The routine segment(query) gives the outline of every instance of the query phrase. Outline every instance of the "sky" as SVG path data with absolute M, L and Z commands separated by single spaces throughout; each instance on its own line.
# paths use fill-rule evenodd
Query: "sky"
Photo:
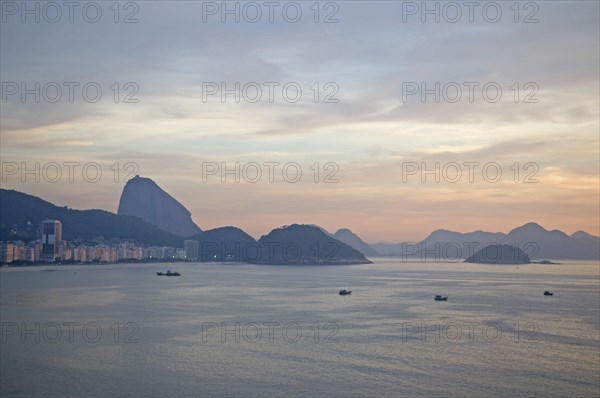
M 195 222 L 203 229 L 235 224 L 257 238 L 278 226 L 296 223 L 318 224 L 330 231 L 348 227 L 368 242 L 418 241 L 439 228 L 465 232 L 479 229 L 504 232 L 530 221 L 569 233 L 581 230 L 600 235 L 599 5 L 598 1 L 474 2 L 471 9 L 462 2 L 345 1 L 329 2 L 202 2 L 198 1 L 74 2 L 72 10 L 62 2 L 1 2 L 0 49 L 1 100 L 0 149 L 3 187 L 35 195 L 59 205 L 80 209 L 97 208 L 115 212 L 125 181 L 137 174 L 152 179 L 189 209 Z

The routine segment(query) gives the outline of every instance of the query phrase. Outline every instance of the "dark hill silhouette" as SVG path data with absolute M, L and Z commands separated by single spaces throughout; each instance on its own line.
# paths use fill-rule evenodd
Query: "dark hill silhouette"
M 141 177 L 138 175 L 127 182 L 120 197 L 119 207 L 117 214 L 122 215 L 135 216 L 141 218 L 154 225 L 164 230 L 180 236 L 185 237 L 200 233 L 202 230 L 192 221 L 191 214 L 185 207 L 174 198 L 162 189 L 152 179 Z
M 586 242 L 600 246 L 600 237 L 595 236 L 580 230 L 572 234 L 570 238 L 576 239 L 583 242 Z
M 231 226 L 226 226 L 205 231 L 199 234 L 194 235 L 188 238 L 199 242 L 199 260 L 206 262 L 220 262 L 224 261 L 243 262 L 249 262 L 253 259 L 258 259 L 258 244 L 251 236 L 239 228 Z
M 528 223 L 510 231 L 502 242 L 508 244 L 512 244 L 524 248 L 530 242 L 535 244 L 535 252 L 531 252 L 535 258 L 568 259 L 598 259 L 600 255 L 600 245 L 591 241 L 580 240 L 569 236 L 563 232 L 558 230 L 554 230 L 550 231 L 535 223 Z
M 260 260 L 254 262 L 269 264 L 360 264 L 371 263 L 359 251 L 325 233 L 319 228 L 314 226 L 293 224 L 272 230 L 269 234 L 261 237 L 258 242 L 261 252 Z
M 335 238 L 359 251 L 366 256 L 377 256 L 380 254 L 369 245 L 365 242 L 357 235 L 350 230 L 343 228 L 345 229 L 340 229 L 332 236 Z
M 162 230 L 139 218 L 128 216 L 121 216 L 102 210 L 77 210 L 57 206 L 40 198 L 13 190 L 0 189 L 0 240 L 23 240 L 27 241 L 39 239 L 39 232 L 43 219 L 59 219 L 63 226 L 63 239 L 72 240 L 91 241 L 98 238 L 130 240 L 147 244 L 178 246 L 182 245 L 182 238 Z
M 514 246 L 497 244 L 498 245 L 490 245 L 483 248 L 467 258 L 464 262 L 475 263 L 504 264 L 526 264 L 530 263 L 530 258 L 524 251 L 519 248 Z
M 344 228 L 340 229 L 334 234 L 330 233 L 325 229 L 315 224 L 309 224 L 310 226 L 318 228 L 322 231 L 327 235 L 332 237 L 348 245 L 362 253 L 365 256 L 379 256 L 380 254 L 375 250 L 371 246 L 365 242 L 357 235 L 349 229 Z

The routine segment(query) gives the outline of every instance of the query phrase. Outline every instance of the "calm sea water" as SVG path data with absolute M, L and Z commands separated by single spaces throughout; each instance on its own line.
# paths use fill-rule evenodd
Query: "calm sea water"
M 377 259 L 376 264 L 352 266 L 260 266 L 244 264 L 170 264 L 182 277 L 157 277 L 154 272 L 167 269 L 158 264 L 9 268 L 0 270 L 0 296 L 2 331 L 0 358 L 0 396 L 101 397 L 138 396 L 174 397 L 233 396 L 255 397 L 294 396 L 340 397 L 371 396 L 483 397 L 487 396 L 596 397 L 600 395 L 600 268 L 597 262 L 565 262 L 560 265 L 499 266 L 458 263 L 405 263 L 392 259 Z M 434 302 L 435 292 L 450 296 L 448 302 Z M 338 296 L 339 288 L 352 287 L 352 296 Z M 554 297 L 543 297 L 544 289 L 555 291 Z

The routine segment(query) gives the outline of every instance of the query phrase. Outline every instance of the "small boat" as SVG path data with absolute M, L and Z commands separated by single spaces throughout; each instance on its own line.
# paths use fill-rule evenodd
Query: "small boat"
M 348 289 L 343 289 L 339 291 L 339 295 L 351 295 L 352 291 Z
M 544 296 L 553 296 L 554 293 L 546 290 L 545 292 L 544 290 Z
M 448 296 L 444 296 L 436 294 L 434 298 L 435 301 L 446 301 L 448 300 Z
M 169 269 L 166 273 L 160 272 L 156 272 L 157 276 L 180 276 L 182 275 L 178 272 L 173 272 L 170 270 Z

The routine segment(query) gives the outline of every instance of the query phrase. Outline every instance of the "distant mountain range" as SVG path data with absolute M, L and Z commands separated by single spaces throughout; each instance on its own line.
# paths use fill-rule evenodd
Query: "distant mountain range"
M 429 253 L 429 257 L 433 258 L 437 253 L 442 258 L 444 254 L 448 257 L 454 256 L 457 252 L 456 247 L 463 248 L 461 257 L 465 258 L 473 254 L 472 249 L 477 250 L 483 247 L 494 244 L 506 244 L 518 247 L 526 252 L 531 258 L 544 259 L 573 259 L 600 260 L 600 238 L 582 231 L 577 231 L 570 236 L 559 230 L 547 230 L 538 224 L 531 222 L 511 230 L 508 234 L 479 231 L 464 233 L 450 231 L 441 229 L 433 232 L 425 239 L 417 244 L 411 243 L 385 244 L 381 243 L 370 246 L 383 255 L 396 256 L 412 256 L 423 257 Z
M 296 263 L 345 263 L 368 262 L 365 256 L 397 256 L 445 259 L 467 258 L 485 246 L 500 244 L 516 246 L 533 259 L 577 259 L 600 260 L 600 238 L 579 230 L 570 236 L 559 230 L 550 231 L 532 222 L 514 229 L 507 234 L 482 231 L 463 233 L 441 229 L 433 232 L 421 242 L 408 242 L 393 244 L 381 243 L 369 245 L 349 229 L 340 229 L 333 234 L 316 225 L 293 225 L 275 229 L 257 241 L 239 228 L 229 226 L 203 232 L 192 220 L 190 212 L 180 203 L 150 179 L 137 176 L 125 185 L 120 199 L 118 215 L 102 210 L 76 210 L 56 206 L 37 197 L 10 190 L 0 190 L 0 240 L 34 240 L 38 238 L 41 221 L 48 218 L 58 219 L 63 222 L 63 235 L 65 240 L 126 239 L 152 245 L 183 246 L 184 237 L 198 240 L 203 251 L 204 261 L 224 261 L 231 258 L 230 245 L 248 248 L 236 256 L 237 261 L 287 263 L 294 258 L 290 244 L 294 243 L 300 249 Z M 278 243 L 282 246 L 269 254 L 272 258 L 266 258 L 266 249 Z M 261 254 L 252 253 L 252 246 Z M 334 244 L 337 252 L 330 252 Z

